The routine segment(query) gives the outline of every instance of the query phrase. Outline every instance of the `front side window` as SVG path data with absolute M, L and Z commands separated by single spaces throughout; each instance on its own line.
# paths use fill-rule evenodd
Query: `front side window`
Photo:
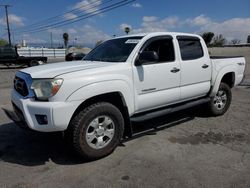
M 88 54 L 87 54 L 83 60 L 95 61 L 114 62 L 125 62 L 130 54 L 134 48 L 139 42 L 142 37 L 124 37 L 126 38 L 121 38 L 109 40 L 101 44 L 95 48 Z
M 143 51 L 152 51 L 156 52 L 159 58 L 158 62 L 154 62 L 156 63 L 167 62 L 171 62 L 175 60 L 175 57 L 173 44 L 172 39 L 158 39 L 149 43 Z
M 198 38 L 190 37 L 184 38 L 186 37 L 180 38 L 178 40 L 180 48 L 181 56 L 182 60 L 192 60 L 197 59 L 203 57 L 203 51 L 202 47 Z

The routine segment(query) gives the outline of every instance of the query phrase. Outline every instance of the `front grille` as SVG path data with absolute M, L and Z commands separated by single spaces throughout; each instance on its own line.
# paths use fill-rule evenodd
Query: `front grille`
M 17 76 L 16 76 L 14 80 L 14 89 L 20 94 L 25 97 L 29 94 L 29 91 L 26 83 L 25 80 Z

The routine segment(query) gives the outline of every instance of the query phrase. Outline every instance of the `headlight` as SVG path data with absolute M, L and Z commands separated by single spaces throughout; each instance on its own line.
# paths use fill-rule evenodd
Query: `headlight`
M 63 79 L 39 79 L 37 80 L 33 80 L 31 87 L 31 88 L 34 92 L 37 98 L 37 99 L 42 100 L 49 100 L 47 99 L 55 95 L 59 90 L 63 82 Z

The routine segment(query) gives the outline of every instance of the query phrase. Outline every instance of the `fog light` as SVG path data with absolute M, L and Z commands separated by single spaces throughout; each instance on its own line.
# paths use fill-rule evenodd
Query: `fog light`
M 48 120 L 46 115 L 40 115 L 36 114 L 35 116 L 38 123 L 38 124 L 43 125 L 44 125 L 48 124 Z

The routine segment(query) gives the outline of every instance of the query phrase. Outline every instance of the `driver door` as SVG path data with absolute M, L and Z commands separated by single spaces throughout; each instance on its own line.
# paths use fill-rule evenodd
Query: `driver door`
M 133 68 L 134 80 L 136 103 L 135 107 L 137 112 L 141 112 L 147 110 L 164 106 L 177 102 L 180 98 L 180 62 L 175 59 L 173 40 L 171 36 L 163 36 L 154 38 L 153 38 L 146 42 L 144 46 L 142 47 L 141 52 L 146 51 L 153 51 L 157 53 L 159 57 L 157 61 L 153 62 L 145 62 L 140 65 L 134 65 Z

